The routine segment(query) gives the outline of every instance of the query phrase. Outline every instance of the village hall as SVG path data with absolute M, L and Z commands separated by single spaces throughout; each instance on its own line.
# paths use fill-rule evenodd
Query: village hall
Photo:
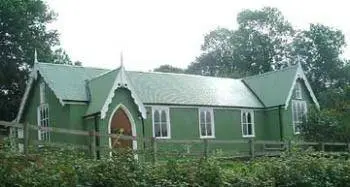
M 40 62 L 35 57 L 35 62 L 31 72 L 16 120 L 18 122 L 27 123 L 41 127 L 53 127 L 77 130 L 95 130 L 102 134 L 120 133 L 136 138 L 115 143 L 115 139 L 101 136 L 96 143 L 107 147 L 128 147 L 135 150 L 144 149 L 148 146 L 138 141 L 137 138 L 148 138 L 182 140 L 199 140 L 203 139 L 230 140 L 252 139 L 261 140 L 274 140 L 279 141 L 298 137 L 300 130 L 300 125 L 309 108 L 314 107 L 319 108 L 318 102 L 299 63 L 282 69 L 244 78 L 236 79 L 185 74 L 127 71 L 121 61 L 119 66 L 112 70 L 71 65 L 56 64 Z M 38 129 L 30 138 L 50 142 L 60 142 L 84 145 L 89 145 L 88 137 L 61 134 Z

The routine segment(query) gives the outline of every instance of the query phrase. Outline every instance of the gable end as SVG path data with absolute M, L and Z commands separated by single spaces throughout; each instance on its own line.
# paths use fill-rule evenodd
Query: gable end
M 316 97 L 304 73 L 300 64 L 299 63 L 297 71 L 294 78 L 293 82 L 288 94 L 287 98 L 285 102 L 285 110 L 287 110 L 291 99 L 293 94 L 293 91 L 296 85 L 298 79 L 302 79 L 303 80 L 306 87 L 311 97 L 317 108 L 318 109 L 320 109 L 320 106 Z

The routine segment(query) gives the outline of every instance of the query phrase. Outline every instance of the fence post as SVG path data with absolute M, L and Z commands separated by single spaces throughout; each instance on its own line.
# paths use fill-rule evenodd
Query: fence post
M 251 158 L 254 158 L 255 156 L 255 150 L 254 139 L 249 139 L 250 154 Z
M 209 152 L 208 148 L 209 149 L 208 145 L 209 147 L 208 143 L 208 139 L 203 139 L 204 145 L 204 157 L 207 158 L 208 156 L 208 150 Z
M 153 150 L 152 151 L 152 163 L 155 164 L 157 160 L 157 146 L 156 139 L 154 136 L 151 140 L 153 141 L 151 141 Z
M 325 145 L 322 141 L 321 146 L 321 151 L 323 151 L 324 153 L 325 149 Z
M 90 147 L 91 151 L 90 149 L 91 153 L 91 156 L 94 160 L 96 157 L 96 134 L 94 130 L 90 131 L 89 134 L 91 139 L 91 143 Z
M 26 121 L 23 125 L 23 134 L 24 132 L 23 138 L 24 150 L 23 150 L 25 155 L 27 156 L 29 151 L 29 125 Z

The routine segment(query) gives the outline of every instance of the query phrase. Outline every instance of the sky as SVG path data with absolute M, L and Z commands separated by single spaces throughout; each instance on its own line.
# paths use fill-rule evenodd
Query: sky
M 223 27 L 233 29 L 237 28 L 236 15 L 244 9 L 259 9 L 265 6 L 277 7 L 296 29 L 307 29 L 310 23 L 319 23 L 339 29 L 344 33 L 348 44 L 350 44 L 350 12 L 347 0 L 227 0 L 46 0 L 49 5 L 58 15 L 57 20 L 50 25 L 50 29 L 57 29 L 60 34 L 61 44 L 73 61 L 82 61 L 84 66 L 99 67 L 111 69 L 119 67 L 120 63 L 120 52 L 123 52 L 124 64 L 127 70 L 149 71 L 164 64 L 169 64 L 176 67 L 185 68 L 200 54 L 200 47 L 203 42 L 205 34 L 219 27 Z M 344 50 L 344 57 L 350 58 L 350 46 Z

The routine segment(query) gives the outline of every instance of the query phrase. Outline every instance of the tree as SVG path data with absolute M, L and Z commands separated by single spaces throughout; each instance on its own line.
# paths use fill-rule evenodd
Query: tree
M 238 76 L 234 73 L 235 67 L 233 63 L 233 59 L 232 54 L 233 48 L 232 41 L 233 31 L 223 28 L 218 28 L 210 32 L 206 35 L 204 39 L 204 43 L 201 47 L 203 52 L 200 56 L 196 58 L 195 62 L 192 62 L 188 67 L 186 71 L 187 73 L 204 75 L 211 76 L 234 77 Z
M 293 44 L 293 48 L 295 61 L 300 60 L 306 73 L 312 87 L 317 94 L 322 92 L 328 87 L 341 87 L 349 81 L 344 80 L 344 76 L 348 78 L 348 72 L 345 66 L 345 61 L 341 59 L 341 55 L 346 44 L 344 34 L 339 30 L 335 29 L 319 24 L 311 24 L 309 29 L 304 31 L 300 31 L 295 38 Z
M 349 110 L 345 111 L 337 109 L 339 108 L 317 110 L 312 107 L 308 113 L 307 119 L 301 125 L 301 132 L 303 139 L 307 141 L 318 142 L 327 142 L 331 141 L 338 142 L 350 142 L 350 126 L 348 122 L 349 118 L 348 114 Z
M 56 16 L 42 0 L 0 0 L 0 86 L 0 120 L 13 120 L 17 113 L 21 98 L 23 94 L 28 73 L 34 62 L 34 50 L 37 49 L 40 61 L 47 62 L 52 62 L 58 56 L 53 54 L 52 47 L 59 45 L 58 34 L 56 30 L 48 30 L 46 26 L 50 22 L 54 21 Z M 65 60 L 67 60 L 67 55 Z
M 209 72 L 208 74 L 213 76 L 240 77 L 255 74 L 262 73 L 287 66 L 290 60 L 290 48 L 292 39 L 294 35 L 294 31 L 291 25 L 284 17 L 280 11 L 274 8 L 266 7 L 260 10 L 245 10 L 239 13 L 237 17 L 237 21 L 239 26 L 237 30 L 230 30 L 223 28 L 219 28 L 211 32 L 205 36 L 202 48 L 203 53 L 197 58 L 195 62 L 191 63 L 188 68 L 189 72 L 199 74 L 202 72 Z
M 153 71 L 155 72 L 159 72 L 174 73 L 184 73 L 184 70 L 180 68 L 174 67 L 170 65 L 162 65 L 159 67 L 154 69 Z
M 51 62 L 57 64 L 68 64 L 72 65 L 72 62 L 70 58 L 66 52 L 61 48 L 59 48 L 54 51 L 53 50 L 53 55 L 52 59 L 53 58 Z

